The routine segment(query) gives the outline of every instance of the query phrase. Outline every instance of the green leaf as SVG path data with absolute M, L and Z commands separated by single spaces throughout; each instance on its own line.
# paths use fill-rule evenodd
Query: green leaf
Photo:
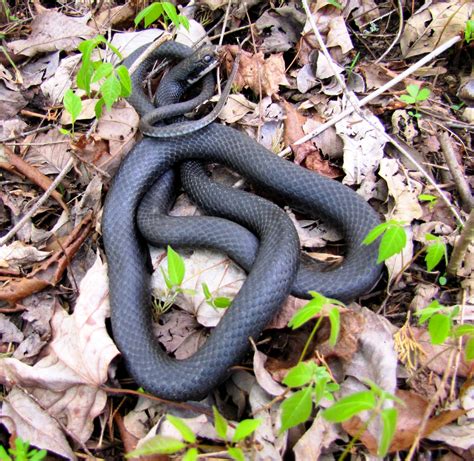
M 431 244 L 426 247 L 426 251 L 425 260 L 427 267 L 427 271 L 432 271 L 439 263 L 442 259 L 446 252 L 446 246 L 443 241 L 439 240 Z
M 190 449 L 186 451 L 182 459 L 182 461 L 196 461 L 198 458 L 198 449 L 196 448 L 190 448 Z
M 312 387 L 307 387 L 296 392 L 282 403 L 281 427 L 280 432 L 284 432 L 290 428 L 295 426 L 308 420 L 311 414 L 313 407 L 312 396 L 311 398 L 312 391 Z
M 238 423 L 232 438 L 232 442 L 236 443 L 241 441 L 248 437 L 261 425 L 262 421 L 261 419 L 244 419 Z
M 0 461 L 13 461 L 11 457 L 8 454 L 3 446 L 0 446 Z
M 426 322 L 433 314 L 445 308 L 445 306 L 441 305 L 437 300 L 433 300 L 427 307 L 416 312 L 415 311 L 415 315 L 419 316 L 419 323 L 422 324 Z
M 338 338 L 340 330 L 340 313 L 338 308 L 336 307 L 335 307 L 329 311 L 329 318 L 331 327 L 330 334 L 329 342 L 332 347 L 336 345 Z
M 407 240 L 405 229 L 400 225 L 393 225 L 388 228 L 383 235 L 380 243 L 378 259 L 377 262 L 379 263 L 402 251 L 406 244 L 406 238 Z
M 342 10 L 343 7 L 342 6 L 337 0 L 327 0 L 327 3 L 333 5 L 331 6 L 335 6 L 337 8 Z
M 229 447 L 227 450 L 228 453 L 234 460 L 239 461 L 245 461 L 245 458 L 244 453 L 242 449 L 238 447 Z
M 114 75 L 110 75 L 103 83 L 100 88 L 101 95 L 104 102 L 108 110 L 111 109 L 113 104 L 117 101 L 120 96 L 121 92 L 121 85 L 119 79 Z
M 470 337 L 466 343 L 465 348 L 465 356 L 467 361 L 469 361 L 474 360 L 474 337 Z
M 454 331 L 454 334 L 456 337 L 460 337 L 464 335 L 473 335 L 474 337 L 474 325 L 470 324 L 464 324 L 457 326 Z
M 301 362 L 289 370 L 286 376 L 283 380 L 283 382 L 286 386 L 293 387 L 297 387 L 304 386 L 312 380 L 315 375 L 316 370 L 317 366 L 314 362 Z
M 414 84 L 411 84 L 406 87 L 406 89 L 407 93 L 416 99 L 420 90 L 420 88 L 418 85 Z
M 428 99 L 431 93 L 431 92 L 428 88 L 424 87 L 419 90 L 417 97 L 417 101 L 423 101 Z
M 28 461 L 40 461 L 47 457 L 47 450 L 43 449 L 38 451 L 36 450 L 34 450 L 30 451 Z
M 168 2 L 162 2 L 162 6 L 164 11 L 166 15 L 172 22 L 175 26 L 179 26 L 179 21 L 178 14 L 176 10 L 176 8 L 172 3 Z
M 136 27 L 144 18 L 144 24 L 145 28 L 146 28 L 160 17 L 162 16 L 163 12 L 163 8 L 161 4 L 162 3 L 154 2 L 146 8 L 139 13 L 136 17 L 134 21 Z
M 383 426 L 380 443 L 378 449 L 378 456 L 384 457 L 388 451 L 391 442 L 395 433 L 397 421 L 398 414 L 396 408 L 387 408 L 381 411 L 381 415 Z
M 85 91 L 87 95 L 90 95 L 90 86 L 91 80 L 94 70 L 90 63 L 83 63 L 78 72 L 76 76 L 76 83 L 79 88 Z
M 401 95 L 399 96 L 400 100 L 401 100 L 407 104 L 412 104 L 416 103 L 416 99 L 414 97 L 407 95 Z
M 297 329 L 310 320 L 317 314 L 321 311 L 324 305 L 327 300 L 328 299 L 316 292 L 316 296 L 298 311 L 294 315 L 287 325 L 293 329 Z
M 372 243 L 382 234 L 386 231 L 390 224 L 389 222 L 385 222 L 378 225 L 369 232 L 365 238 L 362 243 L 366 245 L 368 245 Z
M 61 127 L 58 128 L 58 129 L 61 134 L 66 135 L 70 135 L 71 133 L 71 131 Z
M 125 66 L 121 65 L 115 69 L 119 79 L 121 86 L 121 92 L 120 96 L 125 98 L 131 95 L 132 89 L 132 84 L 128 69 Z
M 102 116 L 103 110 L 105 103 L 102 97 L 96 103 L 94 109 L 97 120 L 98 119 Z
M 91 83 L 93 83 L 97 82 L 102 79 L 108 77 L 113 71 L 113 66 L 111 63 L 107 62 L 100 62 L 91 79 Z
M 184 278 L 185 272 L 185 265 L 184 261 L 180 255 L 176 252 L 168 245 L 167 250 L 168 273 L 169 279 L 173 286 L 180 286 Z
M 330 422 L 340 423 L 349 419 L 358 413 L 367 410 L 375 409 L 376 403 L 374 393 L 371 391 L 360 391 L 362 392 L 355 393 L 341 399 L 331 406 L 322 412 L 322 416 Z
M 215 308 L 224 309 L 224 308 L 228 308 L 231 304 L 231 299 L 226 297 L 217 297 L 213 299 L 212 303 Z
M 429 332 L 432 344 L 438 345 L 444 343 L 444 342 L 450 334 L 452 321 L 449 316 L 442 314 L 436 313 L 430 318 L 428 326 L 428 332 Z
M 190 30 L 190 25 L 189 21 L 187 17 L 183 15 L 179 15 L 179 21 L 182 26 L 188 31 Z
M 74 124 L 81 112 L 82 108 L 82 102 L 80 98 L 69 88 L 65 93 L 63 100 L 63 104 L 65 108 L 69 113 L 71 117 L 72 124 Z
M 180 451 L 186 447 L 185 443 L 181 441 L 171 437 L 166 437 L 161 435 L 157 435 L 146 442 L 138 449 L 134 450 L 126 455 L 126 458 L 132 458 L 142 456 L 157 454 L 171 454 L 176 453 Z
M 185 441 L 192 444 L 196 442 L 196 436 L 193 432 L 191 428 L 181 419 L 172 415 L 167 415 L 167 419 L 180 433 Z
M 219 412 L 215 406 L 213 406 L 214 422 L 215 429 L 218 436 L 225 440 L 226 440 L 227 431 L 228 425 L 227 421 Z
M 207 284 L 206 283 L 202 283 L 202 287 L 205 299 L 208 300 L 210 300 L 212 297 L 211 293 Z

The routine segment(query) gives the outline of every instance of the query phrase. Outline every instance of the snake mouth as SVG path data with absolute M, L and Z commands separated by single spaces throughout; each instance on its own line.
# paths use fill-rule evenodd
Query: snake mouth
M 213 45 L 204 45 L 197 49 L 190 60 L 189 72 L 186 81 L 189 85 L 194 84 L 220 64 L 218 47 Z

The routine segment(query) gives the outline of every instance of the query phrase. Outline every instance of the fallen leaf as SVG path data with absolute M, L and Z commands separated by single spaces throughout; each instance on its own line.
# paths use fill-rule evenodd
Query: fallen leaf
M 293 450 L 295 457 L 295 461 L 304 461 L 320 459 L 322 453 L 329 449 L 330 445 L 337 439 L 341 438 L 341 435 L 335 424 L 329 422 L 321 416 L 321 413 L 318 413 L 311 426 L 297 442 L 294 447 Z
M 267 359 L 266 355 L 256 349 L 255 345 L 253 344 L 254 348 L 254 352 L 253 365 L 255 375 L 257 382 L 261 387 L 264 390 L 271 396 L 277 396 L 281 395 L 285 392 L 286 388 L 282 386 L 274 380 L 272 376 L 265 368 L 265 363 Z
M 473 440 L 474 426 L 473 422 L 466 421 L 466 423 L 461 425 L 455 424 L 447 425 L 433 432 L 427 436 L 428 439 L 433 441 L 444 442 L 448 445 L 466 450 L 472 449 L 474 444 Z
M 52 253 L 48 251 L 39 251 L 36 247 L 24 244 L 18 240 L 6 245 L 0 246 L 0 267 L 20 268 L 24 265 L 30 265 L 35 262 L 42 261 Z
M 223 121 L 229 124 L 235 123 L 243 118 L 247 114 L 252 111 L 256 109 L 256 104 L 248 100 L 241 94 L 234 95 L 230 95 L 227 100 L 223 108 L 219 114 L 219 118 Z
M 66 439 L 62 429 L 54 417 L 49 414 L 44 409 L 42 400 L 36 400 L 18 388 L 14 388 L 4 399 L 0 414 L 2 422 L 10 432 L 15 434 L 23 439 L 28 441 L 33 445 L 40 448 L 46 449 L 71 460 L 77 459 Z
M 69 148 L 70 140 L 68 136 L 62 134 L 56 129 L 52 129 L 47 132 L 38 134 L 29 149 L 24 159 L 31 165 L 37 168 L 42 174 L 58 174 L 66 165 L 70 159 L 71 155 Z
M 17 383 L 41 403 L 43 416 L 64 419 L 68 430 L 84 443 L 88 440 L 93 430 L 93 419 L 103 411 L 107 398 L 106 393 L 99 387 L 108 380 L 108 365 L 119 352 L 108 335 L 105 324 L 105 317 L 109 315 L 108 292 L 108 283 L 105 267 L 98 257 L 96 262 L 81 283 L 79 297 L 73 314 L 69 315 L 58 305 L 51 322 L 53 338 L 45 350 L 43 358 L 32 367 L 12 358 L 0 358 L 0 382 L 14 390 Z M 17 434 L 39 447 L 49 448 L 49 441 L 44 439 L 41 432 L 33 430 L 39 419 L 35 418 L 30 422 L 33 426 L 27 425 L 24 431 Z M 14 411 L 20 411 L 12 401 L 11 404 Z
M 7 120 L 16 116 L 19 112 L 22 109 L 28 104 L 28 100 L 24 97 L 22 93 L 18 91 L 12 91 L 6 88 L 2 81 L 0 83 L 0 120 Z
M 40 85 L 42 92 L 51 105 L 56 105 L 62 102 L 65 92 L 72 87 L 73 80 L 73 73 L 79 69 L 81 58 L 81 54 L 77 54 L 62 59 L 55 73 Z
M 367 175 L 374 172 L 378 167 L 383 157 L 384 149 L 386 143 L 381 133 L 386 132 L 380 120 L 369 112 L 365 110 L 365 119 L 363 119 L 355 112 L 342 120 L 335 125 L 337 135 L 342 139 L 344 156 L 343 169 L 346 174 L 343 180 L 344 184 L 349 185 L 360 184 Z
M 467 22 L 471 16 L 473 11 L 473 4 L 470 2 L 464 2 L 460 4 L 458 0 L 452 0 L 449 2 L 441 2 L 433 4 L 412 15 L 405 23 L 404 31 L 401 37 L 400 45 L 403 56 L 407 58 L 430 52 L 436 47 L 464 31 Z
M 16 325 L 12 323 L 10 319 L 5 314 L 0 313 L 0 343 L 20 343 L 24 338 L 24 334 L 20 331 Z
M 225 58 L 226 67 L 229 72 L 232 67 L 233 60 L 229 56 L 235 56 L 239 51 L 241 54 L 239 68 L 233 84 L 237 89 L 250 88 L 256 96 L 270 96 L 278 93 L 280 84 L 288 87 L 289 83 L 286 78 L 285 69 L 285 64 L 282 53 L 273 54 L 265 60 L 262 52 L 254 54 L 240 50 L 237 45 L 233 45 L 226 48 L 228 52 Z
M 30 57 L 43 52 L 50 52 L 58 50 L 65 51 L 71 51 L 75 50 L 82 40 L 91 38 L 95 36 L 97 31 L 85 24 L 87 18 L 83 17 L 75 17 L 67 16 L 56 11 L 49 10 L 35 16 L 31 24 L 31 32 L 28 38 L 24 40 L 17 40 L 9 43 L 8 46 L 15 54 L 22 54 Z

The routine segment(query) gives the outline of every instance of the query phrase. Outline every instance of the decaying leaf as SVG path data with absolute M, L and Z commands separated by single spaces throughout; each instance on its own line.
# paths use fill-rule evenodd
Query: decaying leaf
M 41 251 L 33 246 L 26 245 L 19 241 L 15 241 L 10 244 L 0 246 L 0 267 L 18 268 L 24 265 L 28 265 L 43 260 L 51 254 L 47 251 Z
M 450 0 L 452 1 L 435 3 L 429 6 L 416 13 L 408 19 L 400 43 L 402 54 L 407 58 L 430 52 L 435 48 L 453 37 L 463 32 L 466 26 L 466 23 L 471 16 L 474 8 L 472 2 L 460 2 L 457 0 Z
M 240 89 L 245 88 L 249 88 L 258 96 L 269 96 L 278 93 L 280 85 L 289 85 L 285 73 L 285 63 L 282 54 L 274 54 L 265 59 L 262 52 L 255 54 L 239 50 L 239 46 L 233 45 L 227 47 L 228 53 L 225 60 L 228 71 L 232 68 L 232 61 L 229 57 L 230 55 L 235 56 L 239 51 L 241 54 L 239 68 L 233 84 Z
M 17 54 L 22 54 L 30 57 L 42 52 L 49 52 L 58 50 L 67 51 L 75 50 L 82 40 L 91 38 L 95 36 L 97 31 L 85 24 L 85 18 L 67 16 L 56 11 L 45 11 L 34 18 L 31 24 L 31 33 L 28 39 L 14 41 L 9 43 L 9 48 Z
M 31 367 L 13 358 L 0 358 L 0 382 L 11 389 L 18 385 L 27 390 L 36 399 L 41 402 L 41 413 L 46 418 L 56 418 L 62 420 L 72 434 L 83 442 L 88 441 L 93 429 L 93 419 L 103 411 L 106 401 L 106 393 L 99 387 L 108 380 L 108 367 L 112 359 L 119 353 L 106 331 L 105 318 L 109 314 L 108 287 L 105 267 L 98 257 L 96 262 L 81 283 L 80 294 L 73 314 L 69 315 L 58 305 L 51 322 L 53 339 L 48 345 L 41 360 Z M 49 441 L 44 439 L 40 431 L 34 431 L 36 422 L 28 420 L 24 432 L 18 432 L 19 436 L 37 446 L 49 448 Z M 11 403 L 13 423 L 17 424 L 22 423 L 13 413 L 21 414 L 21 407 L 16 409 L 14 401 Z

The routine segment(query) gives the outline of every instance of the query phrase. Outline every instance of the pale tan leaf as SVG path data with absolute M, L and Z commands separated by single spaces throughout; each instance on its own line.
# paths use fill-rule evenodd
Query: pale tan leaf
M 19 268 L 19 267 L 43 260 L 52 253 L 48 251 L 40 251 L 35 246 L 27 245 L 19 241 L 14 241 L 13 243 L 0 246 L 0 267 Z

